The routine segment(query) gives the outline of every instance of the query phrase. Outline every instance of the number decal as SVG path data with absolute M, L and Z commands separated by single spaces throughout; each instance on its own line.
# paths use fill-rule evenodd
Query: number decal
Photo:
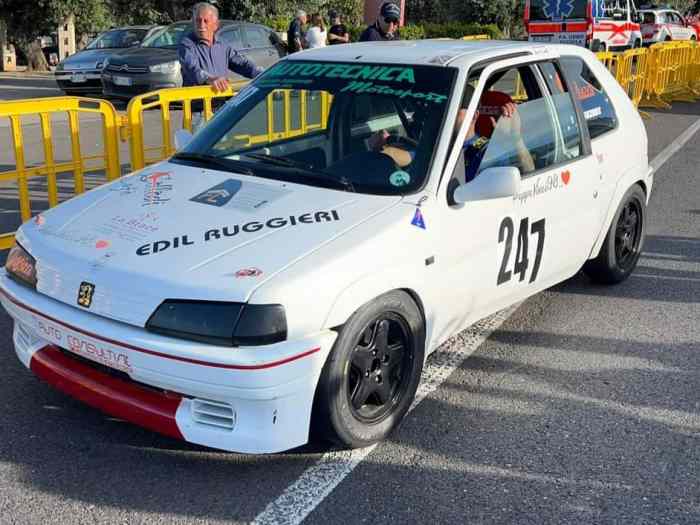
M 542 257 L 545 238 L 545 220 L 544 218 L 532 223 L 531 230 L 531 234 L 537 233 L 538 237 L 535 261 L 531 277 L 529 282 L 532 283 L 536 280 L 539 270 Z
M 499 273 L 497 283 L 499 286 L 511 280 L 511 272 L 506 270 L 506 269 L 512 248 L 512 242 L 514 231 L 514 225 L 512 220 L 510 217 L 506 217 L 501 224 L 499 232 L 499 244 L 504 242 L 504 235 L 506 236 L 505 241 L 506 243 L 503 261 Z
M 505 217 L 500 225 L 498 243 L 505 243 L 503 258 L 497 280 L 498 286 L 510 281 L 513 274 L 519 276 L 519 282 L 524 281 L 530 265 L 529 256 L 529 236 L 537 234 L 537 244 L 535 258 L 529 283 L 533 283 L 537 278 L 539 271 L 544 247 L 546 227 L 545 218 L 530 223 L 529 218 L 523 218 L 520 223 L 518 234 L 518 242 L 516 250 L 513 271 L 508 270 L 514 233 L 514 223 L 510 217 Z
M 528 233 L 529 219 L 524 217 L 521 221 L 518 237 L 518 243 L 516 251 L 516 257 L 514 267 L 514 273 L 519 276 L 520 282 L 524 281 L 529 264 L 528 255 L 528 239 L 529 231 Z

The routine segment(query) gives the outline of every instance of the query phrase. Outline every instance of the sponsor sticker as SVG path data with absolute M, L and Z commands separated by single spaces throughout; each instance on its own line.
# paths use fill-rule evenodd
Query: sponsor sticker
M 405 186 L 409 184 L 411 179 L 409 173 L 402 170 L 398 170 L 391 174 L 389 179 L 390 185 L 397 187 L 401 187 Z
M 421 211 L 420 208 L 416 208 L 414 216 L 411 222 L 412 225 L 425 230 L 426 228 L 427 230 L 426 225 Z
M 258 277 L 263 275 L 263 271 L 254 267 L 246 268 L 238 270 L 235 274 L 235 278 L 239 278 Z
M 211 188 L 210 188 L 190 199 L 191 201 L 214 206 L 221 207 L 229 203 L 233 197 L 241 189 L 242 185 L 241 181 L 233 179 L 229 179 Z

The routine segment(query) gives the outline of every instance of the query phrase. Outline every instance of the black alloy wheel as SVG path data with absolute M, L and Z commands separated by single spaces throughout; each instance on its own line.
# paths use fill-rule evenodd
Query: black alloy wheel
M 630 188 L 622 199 L 610 226 L 597 258 L 585 262 L 583 270 L 593 281 L 603 284 L 617 284 L 628 278 L 635 268 L 641 254 L 646 230 L 646 195 L 638 184 Z
M 413 298 L 405 291 L 395 290 L 378 297 L 356 310 L 339 330 L 338 336 L 325 364 L 316 390 L 312 418 L 312 429 L 314 433 L 343 447 L 352 448 L 368 446 L 383 439 L 397 427 L 411 406 L 419 383 L 425 355 L 425 327 L 423 315 Z
M 347 392 L 350 409 L 357 419 L 366 424 L 375 424 L 385 418 L 406 394 L 409 381 L 409 377 L 414 352 L 410 348 L 412 341 L 407 323 L 397 315 L 386 312 L 370 323 L 361 334 L 351 356 L 347 380 Z
M 642 233 L 642 213 L 640 201 L 633 199 L 626 202 L 624 206 L 618 220 L 615 232 L 615 255 L 619 268 L 625 272 L 630 271 L 636 263 L 639 253 L 640 244 Z

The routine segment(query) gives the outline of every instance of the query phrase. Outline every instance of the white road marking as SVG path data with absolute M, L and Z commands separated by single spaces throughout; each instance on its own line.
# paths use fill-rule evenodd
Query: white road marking
M 345 450 L 325 453 L 316 464 L 309 468 L 274 501 L 269 504 L 256 518 L 253 523 L 259 525 L 275 524 L 280 525 L 300 524 L 363 459 L 373 451 L 377 444 L 363 449 Z M 423 373 L 420 386 L 410 410 L 412 411 L 422 400 L 437 389 L 456 369 L 473 352 L 518 308 L 518 304 L 479 322 L 446 343 L 429 358 Z
M 677 152 L 700 130 L 700 119 L 699 119 L 688 128 L 652 160 L 650 164 L 652 168 L 653 172 L 655 172 L 659 169 Z
M 298 525 L 332 492 L 337 485 L 359 465 L 378 445 L 374 445 L 363 449 L 337 451 L 325 453 L 316 464 L 310 467 L 275 500 L 268 504 L 252 523 L 258 525 L 276 524 L 281 525 Z M 487 338 L 504 323 L 517 308 L 519 304 L 500 312 L 474 325 L 443 346 L 445 350 L 439 350 L 432 355 L 427 362 L 415 400 L 411 407 L 411 411 L 428 395 L 437 389 L 469 355 L 476 351 Z M 700 118 L 651 161 L 650 165 L 655 173 L 700 130 Z M 461 343 L 455 339 L 467 339 Z

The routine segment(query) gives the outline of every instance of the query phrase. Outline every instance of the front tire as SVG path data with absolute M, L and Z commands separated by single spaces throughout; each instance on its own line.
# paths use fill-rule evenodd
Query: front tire
M 636 267 L 643 245 L 646 227 L 646 196 L 639 185 L 635 185 L 626 193 L 614 217 L 598 257 L 587 262 L 582 270 L 594 281 L 603 284 L 616 284 L 626 280 Z
M 369 446 L 383 439 L 397 427 L 407 412 L 414 398 L 419 383 L 425 355 L 425 328 L 420 310 L 408 294 L 401 291 L 393 291 L 379 297 L 357 310 L 342 328 L 321 374 L 314 404 L 314 430 L 323 437 L 343 447 L 354 448 Z

